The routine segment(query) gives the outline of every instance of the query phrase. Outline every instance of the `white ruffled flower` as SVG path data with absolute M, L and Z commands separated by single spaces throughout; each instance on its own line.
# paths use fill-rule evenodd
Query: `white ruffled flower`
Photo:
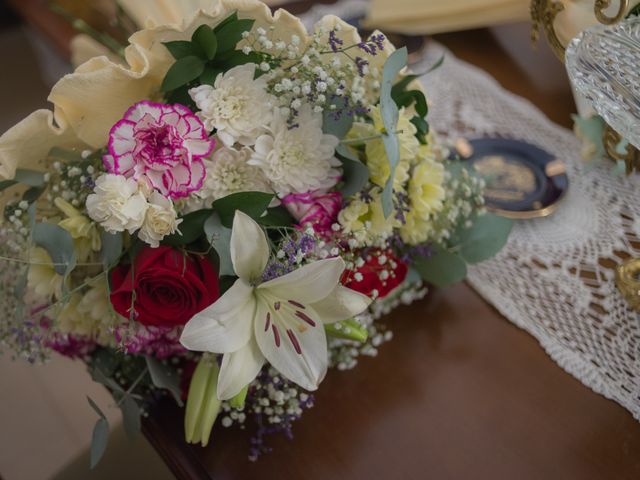
M 245 64 L 231 69 L 217 77 L 213 86 L 204 85 L 191 89 L 189 93 L 200 111 L 198 115 L 209 131 L 216 129 L 216 135 L 225 145 L 230 146 L 237 142 L 244 145 L 252 145 L 257 137 L 265 132 L 265 127 L 271 120 L 273 100 L 266 90 L 266 80 L 263 76 L 254 80 L 255 64 Z
M 145 194 L 135 180 L 114 174 L 104 174 L 97 178 L 94 193 L 89 195 L 86 202 L 87 212 L 92 219 L 97 222 L 107 231 L 111 233 L 121 232 L 127 230 L 131 234 L 142 226 L 148 206 Z
M 167 235 L 173 234 L 178 230 L 178 226 L 182 219 L 177 219 L 177 214 L 170 199 L 155 191 L 150 195 L 148 206 L 143 224 L 138 233 L 140 239 L 154 248 L 158 247 L 161 240 Z
M 335 149 L 339 142 L 337 137 L 322 133 L 322 115 L 313 113 L 309 105 L 304 105 L 296 118 L 297 127 L 291 128 L 287 122 L 287 117 L 276 110 L 268 133 L 260 136 L 256 141 L 253 155 L 248 164 L 260 167 L 278 194 L 285 195 L 293 192 L 302 193 L 312 190 L 332 188 L 341 174 L 335 169 L 341 164 L 334 156 Z
M 205 161 L 206 177 L 202 188 L 196 193 L 198 197 L 212 201 L 237 192 L 256 191 L 268 193 L 272 191 L 265 176 L 259 168 L 248 164 L 253 151 L 246 147 L 239 150 L 223 147 L 215 152 L 211 161 Z

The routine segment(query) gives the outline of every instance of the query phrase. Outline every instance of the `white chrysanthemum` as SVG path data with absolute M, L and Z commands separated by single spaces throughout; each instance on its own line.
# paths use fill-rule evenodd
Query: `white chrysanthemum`
M 211 201 L 239 192 L 256 191 L 268 193 L 273 192 L 261 169 L 248 164 L 252 154 L 252 150 L 246 147 L 239 150 L 223 147 L 215 152 L 211 161 L 205 161 L 206 177 L 202 189 L 195 193 L 199 197 Z
M 148 206 L 143 224 L 138 233 L 140 239 L 154 248 L 158 247 L 161 240 L 167 235 L 175 233 L 178 229 L 178 225 L 182 220 L 177 218 L 177 214 L 170 199 L 155 191 L 150 195 Z
M 318 189 L 327 189 L 335 185 L 340 175 L 336 168 L 341 164 L 334 156 L 335 149 L 339 142 L 337 137 L 322 133 L 322 115 L 312 112 L 310 106 L 304 104 L 296 118 L 297 127 L 291 128 L 287 122 L 287 118 L 276 109 L 269 133 L 259 137 L 256 142 L 250 164 L 259 167 L 264 173 L 277 193 L 282 196 L 294 192 L 301 193 Z
M 236 142 L 244 145 L 253 145 L 257 137 L 265 132 L 265 126 L 270 122 L 274 103 L 272 98 L 266 91 L 266 81 L 264 76 L 254 80 L 255 64 L 245 64 L 233 68 L 222 74 L 218 75 L 213 86 L 204 85 L 191 89 L 189 93 L 199 109 L 198 116 L 209 131 L 217 130 L 216 136 L 226 145 L 231 146 Z
M 97 178 L 94 193 L 87 197 L 86 205 L 89 216 L 106 230 L 111 233 L 121 232 L 126 230 L 132 233 L 142 226 L 148 206 L 147 201 L 137 182 L 120 175 L 112 174 L 105 174 Z

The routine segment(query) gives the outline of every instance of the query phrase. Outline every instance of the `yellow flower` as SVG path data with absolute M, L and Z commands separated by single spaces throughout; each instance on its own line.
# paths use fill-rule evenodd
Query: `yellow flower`
M 445 196 L 445 190 L 443 187 L 445 170 L 443 165 L 428 157 L 424 157 L 420 163 L 415 167 L 409 185 L 408 191 L 411 210 L 426 219 L 433 213 L 439 211 L 442 207 Z
M 101 239 L 95 223 L 88 218 L 66 201 L 59 197 L 54 200 L 55 205 L 64 213 L 67 218 L 59 222 L 58 225 L 68 231 L 73 239 L 78 258 L 81 262 L 87 260 L 92 250 L 96 252 L 100 251 L 101 245 Z
M 369 246 L 374 245 L 387 238 L 393 233 L 393 229 L 400 227 L 401 223 L 395 216 L 395 212 L 391 212 L 388 218 L 384 217 L 380 190 L 376 188 L 370 192 L 371 198 L 369 202 L 359 199 L 352 200 L 350 204 L 341 211 L 338 217 L 339 222 L 343 228 L 343 233 L 352 234 L 356 241 L 363 246 Z
M 416 245 L 424 243 L 429 239 L 433 229 L 433 224 L 429 219 L 422 216 L 415 210 L 411 210 L 405 214 L 405 222 L 400 229 L 400 235 L 403 242 L 409 245 Z
M 415 136 L 416 128 L 411 121 L 404 108 L 399 111 L 398 132 L 398 136 L 400 147 L 400 161 L 396 169 L 394 177 L 394 190 L 402 190 L 409 179 L 409 169 L 419 151 L 420 144 Z M 378 138 L 366 141 L 365 147 L 366 161 L 369 170 L 371 182 L 383 188 L 390 174 L 390 167 L 382 139 Z M 352 139 L 378 135 L 385 131 L 381 116 L 379 107 L 375 107 L 370 111 L 374 124 L 361 123 L 357 122 L 349 133 L 348 138 Z
M 63 284 L 63 277 L 57 273 L 54 268 L 52 259 L 46 250 L 40 247 L 33 247 L 30 252 L 30 260 L 31 264 L 29 268 L 27 283 L 29 288 L 35 292 L 38 296 L 50 299 L 53 297 L 60 298 Z
M 90 337 L 103 345 L 112 345 L 114 340 L 110 330 L 121 317 L 117 316 L 110 307 L 106 280 L 103 276 L 91 282 L 90 287 L 85 293 L 76 292 L 59 308 L 57 316 L 57 326 L 62 332 Z

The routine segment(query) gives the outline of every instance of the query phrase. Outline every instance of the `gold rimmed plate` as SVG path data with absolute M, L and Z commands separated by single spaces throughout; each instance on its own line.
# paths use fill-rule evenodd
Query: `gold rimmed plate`
M 486 181 L 485 198 L 487 209 L 492 212 L 505 217 L 516 219 L 525 219 L 548 216 L 558 208 L 568 189 L 569 183 L 564 162 L 548 152 L 536 146 L 520 140 L 497 138 L 482 138 L 468 141 L 464 140 L 458 143 L 457 148 L 461 156 L 466 159 L 467 165 Z

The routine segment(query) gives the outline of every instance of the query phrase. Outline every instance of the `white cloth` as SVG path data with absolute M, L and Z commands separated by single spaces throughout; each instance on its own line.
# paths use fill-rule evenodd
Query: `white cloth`
M 468 280 L 471 285 L 509 320 L 535 337 L 558 365 L 596 392 L 619 403 L 640 421 L 640 317 L 627 308 L 614 283 L 614 269 L 602 263 L 620 263 L 618 251 L 640 256 L 640 237 L 640 201 L 638 196 L 640 177 L 613 177 L 608 166 L 593 169 L 585 168 L 580 158 L 580 143 L 572 132 L 552 123 L 531 103 L 506 91 L 488 74 L 456 58 L 443 47 L 432 42 L 424 54 L 423 65 L 413 65 L 414 71 L 423 71 L 443 54 L 447 53 L 444 65 L 423 79 L 431 104 L 428 120 L 433 129 L 450 138 L 464 137 L 501 136 L 525 140 L 553 153 L 566 162 L 570 181 L 569 192 L 558 211 L 548 218 L 517 222 L 507 245 L 496 258 L 470 269 Z M 310 25 L 323 14 L 330 13 L 349 19 L 360 15 L 366 10 L 367 0 L 344 0 L 335 5 L 314 7 L 304 18 L 305 24 Z

